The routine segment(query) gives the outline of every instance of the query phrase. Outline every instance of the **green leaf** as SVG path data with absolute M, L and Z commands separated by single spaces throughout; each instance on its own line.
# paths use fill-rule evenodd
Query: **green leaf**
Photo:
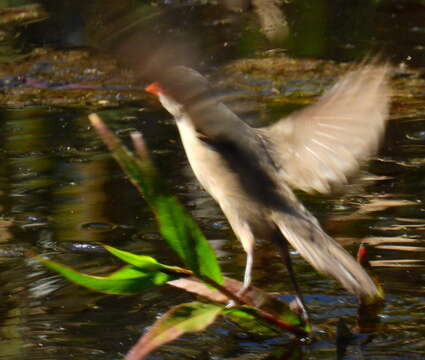
M 59 273 L 71 281 L 77 284 L 96 291 L 109 294 L 134 294 L 168 282 L 179 277 L 174 274 L 168 274 L 158 271 L 149 272 L 130 266 L 126 266 L 108 276 L 95 276 L 81 273 L 69 267 L 48 259 L 37 257 L 35 259 L 50 269 Z
M 129 178 L 146 200 L 156 215 L 160 231 L 166 241 L 180 257 L 188 268 L 192 270 L 199 278 L 207 277 L 222 285 L 223 280 L 218 262 L 212 249 L 198 226 L 191 216 L 177 200 L 169 192 L 162 178 L 150 160 L 141 136 L 132 136 L 140 158 L 136 158 L 104 124 L 97 115 L 93 114 L 88 117 L 115 158 Z
M 123 261 L 138 268 L 138 269 L 142 269 L 148 271 L 159 271 L 167 266 L 160 264 L 157 260 L 152 257 L 143 255 L 139 255 L 124 251 L 107 245 L 102 245 L 105 249 L 115 256 L 119 258 Z
M 185 333 L 202 331 L 211 324 L 224 309 L 223 305 L 206 304 L 201 302 L 193 302 L 179 305 L 172 308 L 154 323 L 152 327 L 143 336 L 127 355 L 125 360 L 142 360 L 151 352 L 160 346 L 174 340 Z
M 281 334 L 282 329 L 263 319 L 262 319 L 254 309 L 249 307 L 239 307 L 237 308 L 231 308 L 223 310 L 223 315 L 227 316 L 234 322 L 244 329 L 251 332 L 269 336 L 276 336 L 276 334 Z
M 151 272 L 152 271 L 161 271 L 178 273 L 187 275 L 191 275 L 193 273 L 191 271 L 180 267 L 174 266 L 170 266 L 162 264 L 152 257 L 144 255 L 139 255 L 135 254 L 112 247 L 108 245 L 103 245 L 104 248 L 112 254 L 123 261 L 139 269 Z

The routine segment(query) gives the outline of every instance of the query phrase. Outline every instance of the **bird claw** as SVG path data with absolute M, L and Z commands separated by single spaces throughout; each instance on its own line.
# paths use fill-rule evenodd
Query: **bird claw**
M 234 307 L 235 307 L 236 303 L 234 300 L 229 300 L 225 307 L 226 309 L 230 309 Z
M 290 307 L 292 311 L 296 313 L 303 318 L 304 321 L 308 322 L 309 320 L 309 315 L 305 305 L 299 296 L 295 296 L 295 299 L 290 303 Z
M 250 286 L 250 284 L 247 284 L 249 285 L 245 287 L 244 285 L 236 294 L 238 297 L 241 297 L 245 295 L 248 290 Z

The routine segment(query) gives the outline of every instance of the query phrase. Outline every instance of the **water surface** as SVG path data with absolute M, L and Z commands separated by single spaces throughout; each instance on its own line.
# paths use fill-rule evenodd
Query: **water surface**
M 147 102 L 135 84 L 113 79 L 100 90 L 101 74 L 87 72 L 79 78 L 70 75 L 69 81 L 55 82 L 48 75 L 52 58 L 27 73 L 27 82 L 22 84 L 9 65 L 9 78 L 3 70 L 2 95 L 9 96 L 13 91 L 21 102 L 4 104 L 0 110 L 0 297 L 0 359 L 86 359 L 120 359 L 153 321 L 171 306 L 193 300 L 192 296 L 166 286 L 137 296 L 105 296 L 77 287 L 23 256 L 30 249 L 87 272 L 102 273 L 111 271 L 121 264 L 88 245 L 99 242 L 152 256 L 168 264 L 178 264 L 178 259 L 165 245 L 158 233 L 153 215 L 122 173 L 88 124 L 87 115 L 94 110 L 100 111 L 107 123 L 125 142 L 129 142 L 128 134 L 135 129 L 143 132 L 157 164 L 173 191 L 198 220 L 215 250 L 226 275 L 242 279 L 245 256 L 216 204 L 201 190 L 188 167 L 175 127 L 169 116 L 151 101 Z M 347 186 L 343 193 L 326 197 L 299 195 L 328 231 L 354 253 L 362 239 L 369 244 L 371 261 L 386 291 L 386 305 L 380 316 L 380 325 L 373 337 L 347 348 L 345 359 L 425 359 L 424 292 L 423 262 L 425 258 L 424 234 L 425 154 L 424 92 L 423 76 L 400 74 L 391 120 L 380 152 L 365 170 L 369 171 L 368 179 Z M 357 7 L 341 0 L 336 7 L 331 1 L 293 1 L 284 7 L 291 31 L 289 37 L 277 45 L 289 49 L 289 55 L 338 60 L 351 60 L 377 48 L 384 48 L 395 63 L 413 64 L 421 71 L 424 66 L 425 33 L 422 21 L 425 9 L 421 1 L 361 1 Z M 343 316 L 349 325 L 356 327 L 357 300 L 331 280 L 321 277 L 294 252 L 295 268 L 316 325 L 318 340 L 302 346 L 286 334 L 273 338 L 251 333 L 222 318 L 202 333 L 183 337 L 155 352 L 150 359 L 305 359 L 336 359 L 335 332 L 337 320 Z M 242 59 L 275 47 L 260 33 L 253 13 L 228 13 L 209 5 L 196 6 L 196 2 L 181 2 L 184 6 L 176 10 L 187 16 L 201 16 L 193 26 L 204 31 L 209 62 Z M 49 44 L 52 48 L 90 45 L 90 18 L 100 2 L 93 2 L 93 9 L 78 1 L 66 8 L 55 2 L 41 2 L 52 14 L 48 21 L 22 30 L 21 47 L 14 49 L 21 55 L 33 47 Z M 258 243 L 254 275 L 255 285 L 279 294 L 285 302 L 291 299 L 292 290 L 287 275 L 275 250 L 270 244 Z M 300 106 L 300 96 L 284 104 L 274 102 L 272 87 L 264 80 L 264 89 L 244 93 L 251 99 L 260 99 L 259 113 L 248 114 L 258 124 L 263 116 L 276 118 Z M 317 80 L 291 84 L 285 89 L 291 94 L 310 87 L 307 97 L 319 92 Z M 67 11 L 77 15 L 74 21 L 64 21 L 60 33 L 54 33 Z M 334 80 L 319 78 L 319 85 Z M 40 81 L 41 66 L 47 73 Z M 107 11 L 120 13 L 112 5 Z M 82 65 L 77 58 L 74 70 Z M 62 69 L 70 69 L 66 60 Z

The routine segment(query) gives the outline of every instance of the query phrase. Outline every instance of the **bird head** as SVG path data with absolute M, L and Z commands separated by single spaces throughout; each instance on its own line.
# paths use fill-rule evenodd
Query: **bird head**
M 152 83 L 145 87 L 145 90 L 155 96 L 159 97 L 160 94 L 164 92 L 164 91 L 161 87 L 159 83 L 155 82 Z
M 148 92 L 156 96 L 167 111 L 174 117 L 179 128 L 185 124 L 195 129 L 197 133 L 210 139 L 220 139 L 233 137 L 238 138 L 242 138 L 241 132 L 247 131 L 247 127 L 244 122 L 237 117 L 231 110 L 220 101 L 220 97 L 210 87 L 206 78 L 196 71 L 190 68 L 182 66 L 176 66 L 168 69 L 158 75 L 159 79 L 149 85 L 145 88 Z
M 204 77 L 192 69 L 182 66 L 175 66 L 165 71 L 160 77 L 157 82 L 154 82 L 145 87 L 146 91 L 157 97 L 165 109 L 178 120 L 182 117 L 184 109 L 187 111 L 192 108 L 197 104 L 199 104 L 202 99 L 207 98 L 210 94 L 208 83 Z
M 163 107 L 172 115 L 173 115 L 176 120 L 178 120 L 182 117 L 183 113 L 183 105 L 173 98 L 173 96 L 168 93 L 161 86 L 158 82 L 154 82 L 145 87 L 145 90 L 158 98 Z

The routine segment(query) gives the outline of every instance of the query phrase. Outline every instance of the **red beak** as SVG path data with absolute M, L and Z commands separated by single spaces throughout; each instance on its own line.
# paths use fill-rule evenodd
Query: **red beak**
M 159 94 L 163 93 L 163 90 L 158 83 L 154 82 L 145 87 L 145 90 L 150 93 L 156 96 L 159 96 Z

